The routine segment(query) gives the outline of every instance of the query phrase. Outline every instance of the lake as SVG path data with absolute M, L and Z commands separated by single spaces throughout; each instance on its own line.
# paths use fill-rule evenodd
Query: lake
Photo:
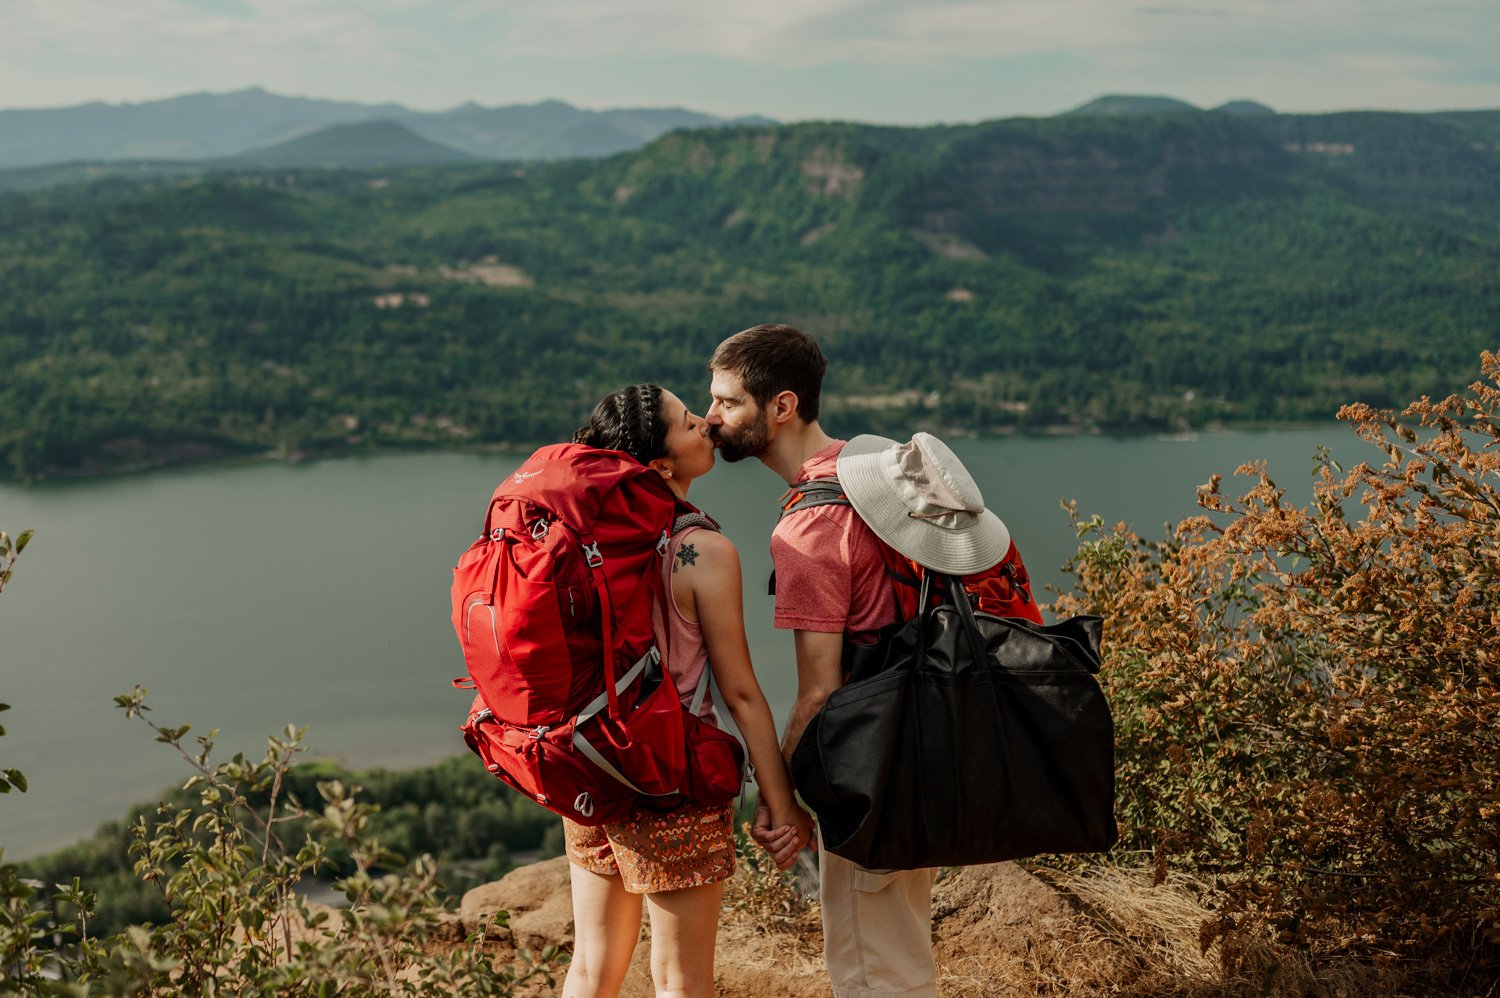
M 410 767 L 465 750 L 456 730 L 471 696 L 449 688 L 464 669 L 449 621 L 450 568 L 478 531 L 490 491 L 520 462 L 520 455 L 424 453 L 338 459 L 294 466 L 266 462 L 169 469 L 129 476 L 0 486 L 0 529 L 38 531 L 0 600 L 0 699 L 14 708 L 1 716 L 0 765 L 25 772 L 32 789 L 0 798 L 0 845 L 11 860 L 61 847 L 188 774 L 180 758 L 112 706 L 112 697 L 138 683 L 150 689 L 154 721 L 219 729 L 220 756 L 264 753 L 265 737 L 289 724 L 306 725 L 312 752 L 357 767 Z M 1015 538 L 1036 586 L 1064 584 L 1061 566 L 1077 546 L 1059 502 L 1077 498 L 1081 512 L 1129 522 L 1147 537 L 1195 510 L 1195 486 L 1254 458 L 1268 461 L 1270 474 L 1300 503 L 1310 497 L 1314 449 L 1327 443 L 1345 462 L 1378 455 L 1343 427 L 1214 432 L 1180 438 L 1077 436 L 950 440 Z M 754 661 L 779 724 L 786 717 L 795 687 L 790 637 L 770 627 L 768 538 L 783 484 L 756 461 L 721 466 L 695 486 L 692 499 L 720 520 L 740 548 L 745 571 L 747 625 Z

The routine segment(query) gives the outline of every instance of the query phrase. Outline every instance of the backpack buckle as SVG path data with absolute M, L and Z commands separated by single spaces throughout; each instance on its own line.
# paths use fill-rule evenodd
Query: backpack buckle
M 590 568 L 597 568 L 603 565 L 604 560 L 597 541 L 592 544 L 582 544 L 582 551 L 585 557 L 587 563 Z
M 489 538 L 494 542 L 501 542 L 504 538 L 505 532 L 505 528 L 501 527 L 495 527 L 490 531 Z
M 530 534 L 533 540 L 542 540 L 547 536 L 549 528 L 549 522 L 544 518 L 540 518 L 533 523 Z

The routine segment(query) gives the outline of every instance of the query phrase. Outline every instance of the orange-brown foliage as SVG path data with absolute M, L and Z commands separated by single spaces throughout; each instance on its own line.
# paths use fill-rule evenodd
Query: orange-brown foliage
M 1116 716 L 1121 847 L 1153 852 L 1159 874 L 1176 867 L 1213 878 L 1222 915 L 1203 926 L 1204 948 L 1221 936 L 1230 955 L 1235 935 L 1269 923 L 1286 942 L 1316 953 L 1357 953 L 1378 959 L 1425 960 L 1460 973 L 1495 967 L 1500 953 L 1500 478 L 1500 355 L 1484 353 L 1482 382 L 1437 403 L 1425 398 L 1397 413 L 1347 405 L 1338 415 L 1384 456 L 1346 471 L 1322 454 L 1312 504 L 1300 508 L 1255 464 L 1237 469 L 1252 485 L 1238 500 L 1225 496 L 1218 475 L 1199 490 L 1206 514 L 1184 520 L 1165 543 L 1148 543 L 1122 526 L 1074 520 L 1084 542 L 1073 566 L 1076 587 L 1054 607 L 1060 613 L 1101 613 L 1107 620 L 1104 676 Z

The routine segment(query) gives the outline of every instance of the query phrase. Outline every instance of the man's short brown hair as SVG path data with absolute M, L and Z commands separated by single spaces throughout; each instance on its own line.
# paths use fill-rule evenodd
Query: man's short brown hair
M 827 364 L 815 340 L 794 327 L 783 324 L 761 324 L 742 330 L 719 344 L 708 365 L 710 371 L 722 371 L 738 375 L 747 391 L 760 407 L 765 407 L 773 397 L 783 391 L 791 391 L 798 398 L 798 413 L 807 424 L 818 419 L 822 380 Z

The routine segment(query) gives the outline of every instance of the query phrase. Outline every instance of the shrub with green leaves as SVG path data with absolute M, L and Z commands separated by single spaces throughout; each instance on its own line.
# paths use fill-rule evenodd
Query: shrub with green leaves
M 128 717 L 144 720 L 160 741 L 180 752 L 192 771 L 185 786 L 197 796 L 187 804 L 168 801 L 133 826 L 135 874 L 159 892 L 172 917 L 161 924 L 136 926 L 104 940 L 88 932 L 98 899 L 78 881 L 56 885 L 55 899 L 73 913 L 71 924 L 53 924 L 33 885 L 19 878 L 15 865 L 0 866 L 0 964 L 7 972 L 0 994 L 303 995 L 509 995 L 520 983 L 537 980 L 553 984 L 552 971 L 562 958 L 553 948 L 537 956 L 522 952 L 519 965 L 497 964 L 487 928 L 457 944 L 433 860 L 426 855 L 403 867 L 369 830 L 376 808 L 360 799 L 359 790 L 332 779 L 317 784 L 318 802 L 308 805 L 286 788 L 294 759 L 302 750 L 302 731 L 291 727 L 269 739 L 267 754 L 256 762 L 239 755 L 226 762 L 211 762 L 216 731 L 186 741 L 190 728 L 161 726 L 147 719 L 146 691 L 138 688 L 115 699 Z M 350 858 L 354 871 L 335 882 L 349 904 L 334 910 L 311 903 L 299 894 L 298 887 L 329 867 L 335 850 Z

